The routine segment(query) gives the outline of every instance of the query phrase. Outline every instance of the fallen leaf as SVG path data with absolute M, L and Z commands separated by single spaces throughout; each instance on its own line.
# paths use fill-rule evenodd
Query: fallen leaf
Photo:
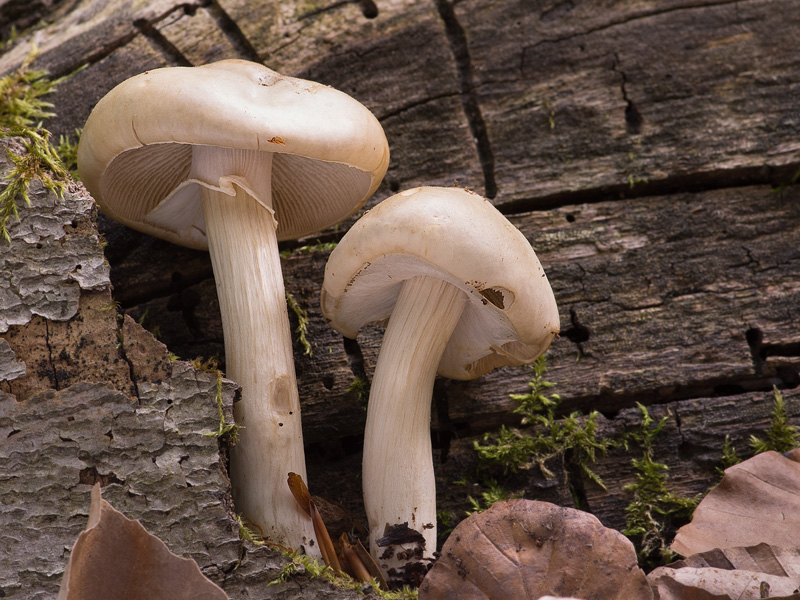
M 147 532 L 139 522 L 126 517 L 101 498 L 100 483 L 92 487 L 90 513 L 86 529 L 78 536 L 62 579 L 58 600 L 75 600 L 123 598 L 127 600 L 224 600 L 229 597 L 216 585 L 204 576 L 195 561 L 174 555 L 160 539 Z
M 792 597 L 797 588 L 791 578 L 744 570 L 728 570 L 709 567 L 700 568 L 690 567 L 677 568 L 665 567 L 658 567 L 648 574 L 648 579 L 655 590 L 659 600 L 700 600 L 711 599 L 738 600 L 759 600 L 763 598 Z M 800 599 L 800 594 L 794 596 Z
M 604 527 L 592 514 L 543 502 L 518 499 L 496 503 L 487 511 L 471 515 L 455 528 L 442 548 L 442 556 L 426 576 L 419 590 L 419 600 L 440 600 L 451 598 L 462 600 L 500 600 L 535 599 L 548 594 L 563 597 L 573 596 L 587 600 L 644 600 L 654 598 L 643 572 L 637 566 L 635 550 L 630 541 L 618 532 Z
M 792 548 L 800 547 L 800 448 L 785 455 L 770 451 L 755 456 L 726 470 L 722 482 L 707 495 L 696 508 L 691 522 L 680 528 L 670 548 L 677 553 L 686 556 L 718 548 L 725 548 L 754 546 L 764 542 L 774 546 Z
M 315 503 L 312 498 L 308 489 L 301 476 L 294 473 L 290 472 L 287 479 L 287 483 L 294 497 L 305 513 L 311 517 L 312 523 L 323 560 L 326 564 L 338 572 L 342 570 L 331 538 Z
M 710 567 L 732 570 L 741 570 L 759 572 L 771 575 L 790 578 L 796 585 L 800 586 L 800 549 L 789 549 L 776 547 L 763 543 L 758 545 L 744 548 L 740 547 L 721 549 L 716 549 L 692 555 L 684 559 L 676 561 L 666 566 L 674 568 L 693 567 L 697 568 Z

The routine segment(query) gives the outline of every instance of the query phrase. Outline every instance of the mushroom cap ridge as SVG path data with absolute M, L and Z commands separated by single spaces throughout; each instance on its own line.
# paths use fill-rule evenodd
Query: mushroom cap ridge
M 87 121 L 79 146 L 78 160 L 81 179 L 107 215 L 129 226 L 176 243 L 200 249 L 207 249 L 197 183 L 185 183 L 191 164 L 192 144 L 273 152 L 273 204 L 278 220 L 278 239 L 295 239 L 331 226 L 359 209 L 378 186 L 389 164 L 388 144 L 380 123 L 369 110 L 350 96 L 327 86 L 281 75 L 260 64 L 236 59 L 194 67 L 167 67 L 146 72 L 122 82 L 99 101 Z M 147 218 L 165 200 L 173 204 L 166 220 Z
M 355 338 L 362 325 L 385 322 L 389 318 L 404 280 L 419 275 L 441 277 L 466 292 L 469 300 L 439 364 L 438 374 L 455 379 L 473 379 L 497 367 L 530 363 L 545 351 L 559 331 L 558 310 L 552 290 L 542 267 L 527 239 L 488 201 L 476 194 L 459 188 L 422 187 L 404 191 L 383 201 L 357 221 L 333 251 L 326 266 L 321 296 L 322 311 L 332 327 L 347 337 Z

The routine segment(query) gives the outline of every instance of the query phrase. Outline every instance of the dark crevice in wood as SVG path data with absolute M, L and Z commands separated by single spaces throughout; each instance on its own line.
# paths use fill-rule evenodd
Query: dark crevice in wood
M 585 487 L 583 472 L 581 466 L 575 457 L 575 453 L 571 448 L 565 452 L 563 459 L 563 466 L 566 476 L 567 487 L 573 500 L 573 504 L 576 509 L 591 513 L 591 509 Z
M 48 320 L 44 320 L 45 330 L 45 343 L 47 348 L 48 360 L 48 377 L 52 383 L 55 390 L 59 390 L 61 389 L 56 366 L 53 359 L 53 350 L 50 341 L 50 326 Z
M 432 440 L 432 447 L 439 450 L 439 460 L 442 464 L 446 462 L 449 454 L 451 442 L 453 438 L 453 432 L 450 425 L 449 408 L 449 398 L 447 394 L 446 386 L 442 385 L 442 380 L 437 378 L 434 384 L 433 399 L 433 406 L 436 416 L 437 426 L 432 428 L 431 432 Z
M 401 115 L 408 111 L 423 105 L 443 99 L 453 97 L 455 93 L 444 93 L 442 94 L 430 95 L 420 99 L 402 105 L 388 112 L 378 114 L 376 111 L 376 116 L 382 121 Z
M 589 340 L 591 336 L 591 330 L 579 321 L 575 308 L 570 308 L 570 326 L 561 332 L 559 335 L 573 342 L 577 346 L 580 357 L 590 356 L 590 353 L 584 352 L 583 343 Z
M 622 410 L 636 407 L 637 403 L 647 406 L 667 406 L 679 401 L 703 398 L 714 398 L 733 397 L 750 392 L 762 392 L 768 395 L 776 384 L 776 377 L 741 376 L 743 377 L 693 382 L 680 386 L 668 386 L 668 389 L 645 389 L 621 393 L 603 393 L 596 395 L 582 397 L 564 398 L 556 413 L 556 418 L 564 418 L 576 410 L 586 414 L 597 409 L 606 418 L 614 420 Z M 482 414 L 479 420 L 458 417 L 450 420 L 448 430 L 454 433 L 453 439 L 474 437 L 495 431 L 502 426 L 522 428 L 521 417 L 507 411 L 494 413 L 487 412 Z M 795 389 L 800 386 L 800 382 L 781 379 L 776 386 L 781 389 Z
M 763 332 L 758 328 L 753 327 L 747 330 L 745 335 L 749 348 L 754 367 L 754 371 L 757 376 L 762 376 L 765 364 L 764 357 L 762 353 L 763 347 Z
M 82 57 L 81 62 L 69 64 L 50 73 L 52 78 L 67 76 L 88 65 L 92 65 L 101 61 L 128 44 L 139 35 L 143 35 L 159 52 L 166 56 L 169 61 L 182 66 L 192 66 L 189 62 L 176 47 L 170 42 L 154 27 L 177 11 L 183 11 L 185 15 L 193 16 L 199 5 L 194 3 L 183 3 L 172 7 L 155 17 L 147 19 L 143 18 L 134 21 L 131 28 L 127 33 L 107 42 L 99 47 L 96 51 Z
M 126 350 L 126 344 L 123 329 L 125 314 L 118 311 L 116 315 L 117 323 L 117 330 L 118 348 L 119 356 L 127 366 L 128 376 L 131 383 L 131 389 L 138 404 L 141 405 L 142 403 L 137 380 L 136 368 L 133 362 L 128 356 Z
M 117 484 L 124 485 L 124 481 L 120 480 L 112 471 L 106 474 L 99 473 L 96 467 L 93 466 L 82 469 L 79 473 L 79 483 L 91 486 L 98 482 L 102 488 L 110 484 Z
M 615 53 L 612 65 L 612 69 L 620 75 L 621 81 L 620 85 L 622 97 L 626 104 L 625 114 L 626 130 L 630 135 L 635 135 L 640 133 L 642 128 L 643 118 L 641 114 L 633 102 L 628 95 L 626 87 L 627 81 L 627 77 L 625 73 L 620 67 L 619 55 Z
M 165 57 L 168 62 L 177 66 L 193 66 L 191 62 L 185 57 L 177 47 L 173 44 L 149 21 L 145 19 L 136 19 L 133 24 L 137 30 L 151 45 L 156 50 Z
M 609 29 L 631 23 L 640 20 L 649 19 L 676 12 L 710 9 L 722 6 L 739 4 L 741 0 L 722 0 L 718 2 L 711 2 L 700 0 L 698 2 L 665 8 L 646 9 L 627 15 L 622 18 L 612 19 L 605 23 L 579 31 L 574 31 L 560 37 L 544 38 L 529 46 L 525 46 L 522 50 L 523 54 L 544 44 L 565 42 L 576 38 L 583 37 Z
M 260 63 L 261 59 L 258 52 L 255 47 L 245 35 L 237 23 L 224 9 L 216 0 L 201 0 L 200 4 L 215 22 L 220 30 L 240 57 L 247 60 Z
M 795 389 L 799 384 L 789 379 L 783 379 L 778 376 L 760 377 L 754 374 L 728 378 L 689 382 L 682 385 L 672 386 L 662 389 L 646 389 L 620 393 L 601 393 L 600 395 L 566 399 L 558 409 L 562 417 L 574 410 L 589 411 L 599 406 L 603 407 L 602 413 L 609 418 L 614 418 L 620 410 L 633 407 L 640 403 L 646 406 L 667 404 L 678 401 L 702 398 L 715 398 L 735 396 L 750 392 L 770 392 L 776 384 L 780 389 Z
M 615 200 L 627 200 L 645 197 L 687 193 L 699 193 L 713 190 L 744 187 L 758 185 L 768 185 L 778 188 L 786 187 L 800 166 L 800 162 L 778 167 L 758 166 L 691 173 L 681 173 L 662 179 L 643 182 L 632 185 L 625 183 L 588 189 L 562 191 L 550 195 L 524 199 L 519 199 L 496 204 L 497 208 L 505 215 L 510 215 L 555 209 L 578 204 L 585 204 Z
M 101 61 L 128 44 L 139 35 L 139 31 L 135 28 L 131 28 L 129 32 L 121 36 L 102 45 L 95 51 L 82 57 L 80 61 L 76 63 L 69 63 L 64 68 L 55 70 L 50 74 L 53 79 L 67 76 L 88 65 L 92 65 Z
M 357 340 L 343 337 L 343 346 L 351 370 L 355 378 L 361 379 L 366 383 L 370 382 L 367 376 L 363 354 L 360 346 Z
M 458 82 L 461 102 L 471 131 L 476 143 L 478 157 L 482 168 L 484 181 L 484 195 L 490 199 L 496 197 L 498 192 L 495 173 L 495 159 L 485 122 L 478 101 L 473 80 L 473 68 L 465 31 L 458 21 L 452 6 L 448 0 L 434 0 L 435 5 L 444 24 L 447 38 L 455 60 L 458 76 Z
M 377 17 L 379 13 L 379 9 L 373 0 L 339 0 L 329 5 L 312 10 L 299 16 L 297 20 L 305 20 L 350 4 L 358 4 L 363 16 L 368 19 L 373 19 Z

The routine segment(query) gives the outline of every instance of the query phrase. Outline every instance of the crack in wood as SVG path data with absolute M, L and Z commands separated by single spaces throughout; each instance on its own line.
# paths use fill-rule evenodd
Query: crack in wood
M 54 362 L 52 344 L 51 346 L 50 335 L 49 321 L 44 318 L 45 334 L 45 342 L 47 350 L 48 372 L 48 377 L 52 383 L 55 390 L 60 390 L 60 385 L 57 368 Z
M 621 81 L 620 85 L 622 97 L 626 105 L 625 114 L 626 130 L 630 135 L 640 134 L 643 122 L 643 117 L 633 102 L 628 95 L 626 87 L 627 81 L 627 77 L 625 71 L 620 68 L 620 61 L 618 53 L 613 54 L 612 70 L 620 75 Z
M 401 115 L 406 112 L 413 109 L 427 104 L 433 102 L 444 99 L 451 98 L 457 94 L 451 93 L 444 93 L 442 94 L 430 95 L 418 100 L 402 105 L 391 111 L 377 115 L 376 116 L 382 121 Z
M 216 0 L 201 0 L 200 4 L 214 21 L 219 29 L 240 57 L 246 60 L 261 63 L 261 58 L 255 47 L 243 32 L 236 22 L 224 9 Z
M 475 91 L 472 62 L 465 31 L 459 22 L 451 3 L 447 0 L 433 0 L 437 10 L 444 24 L 447 39 L 456 63 L 460 96 L 462 106 L 475 142 L 479 160 L 482 168 L 484 181 L 484 195 L 490 199 L 495 198 L 498 193 L 495 171 L 495 163 L 494 154 L 488 132 Z
M 579 353 L 579 357 L 584 357 L 591 356 L 591 353 L 584 350 L 583 343 L 589 340 L 591 336 L 591 330 L 579 321 L 575 308 L 570 307 L 570 320 L 571 326 L 560 333 L 560 337 L 568 339 L 576 345 Z
M 776 167 L 768 165 L 679 173 L 660 179 L 655 179 L 640 183 L 632 187 L 627 183 L 564 191 L 542 196 L 514 200 L 496 204 L 501 213 L 508 215 L 551 210 L 579 204 L 588 204 L 612 200 L 622 201 L 631 199 L 682 193 L 699 193 L 712 190 L 736 188 L 758 185 L 769 185 L 775 187 L 785 186 L 800 166 L 799 162 Z
M 168 62 L 178 66 L 193 66 L 192 64 L 178 48 L 173 44 L 149 21 L 145 19 L 138 19 L 133 22 L 134 26 L 139 32 L 150 44 L 154 49 L 165 57 Z
M 343 346 L 349 365 L 354 377 L 364 381 L 368 386 L 369 380 L 366 371 L 364 357 L 360 345 L 357 340 L 343 337 Z
M 127 356 L 125 338 L 123 329 L 125 314 L 116 310 L 116 323 L 119 357 L 127 364 L 129 378 L 136 401 L 141 406 L 142 400 L 138 384 L 135 363 Z
M 742 0 L 722 0 L 718 2 L 711 2 L 700 0 L 698 2 L 670 7 L 665 9 L 657 8 L 650 10 L 642 10 L 618 19 L 612 19 L 607 22 L 579 31 L 573 31 L 568 34 L 557 37 L 543 38 L 528 46 L 522 47 L 522 54 L 534 49 L 543 44 L 563 42 L 586 36 L 631 23 L 636 21 L 684 11 L 709 9 L 729 5 L 737 6 Z
M 339 0 L 329 5 L 312 10 L 299 16 L 297 21 L 308 19 L 342 7 L 351 4 L 358 4 L 363 16 L 368 19 L 373 19 L 377 17 L 379 13 L 379 9 L 373 0 Z

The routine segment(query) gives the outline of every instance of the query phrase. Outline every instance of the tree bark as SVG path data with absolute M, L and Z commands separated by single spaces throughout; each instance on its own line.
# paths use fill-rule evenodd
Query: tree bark
M 85 65 L 50 96 L 58 115 L 44 124 L 57 135 L 73 136 L 102 95 L 130 75 L 166 65 L 196 65 L 233 56 L 261 62 L 278 71 L 330 84 L 352 95 L 376 113 L 388 135 L 392 156 L 388 174 L 367 208 L 398 191 L 420 185 L 463 185 L 489 197 L 529 239 L 549 276 L 560 308 L 562 332 L 548 353 L 548 378 L 562 398 L 562 411 L 599 409 L 605 435 L 619 434 L 637 425 L 637 401 L 668 421 L 657 441 L 658 459 L 670 466 L 670 490 L 692 496 L 712 486 L 726 433 L 743 456 L 750 436 L 768 428 L 773 384 L 783 389 L 792 423 L 800 424 L 800 206 L 797 90 L 800 86 L 800 14 L 792 0 L 559 2 L 555 0 L 381 0 L 361 2 L 204 0 L 198 2 L 95 0 L 39 2 L 22 16 L 17 0 L 4 0 L 0 32 L 17 23 L 22 33 L 0 53 L 0 75 L 18 68 L 36 42 L 40 53 L 32 65 L 61 77 Z M 103 494 L 115 507 L 164 533 L 172 551 L 192 556 L 233 597 L 241 597 L 279 568 L 280 557 L 261 548 L 234 570 L 244 544 L 231 529 L 223 464 L 214 439 L 201 436 L 220 422 L 213 399 L 215 377 L 167 359 L 166 349 L 140 330 L 136 320 L 179 357 L 224 357 L 221 325 L 209 257 L 128 231 L 98 215 L 113 291 L 92 224 L 91 201 L 72 187 L 80 202 L 61 205 L 44 193 L 22 217 L 10 251 L 4 251 L 2 297 L 0 366 L 9 433 L 1 452 L 27 440 L 29 471 L 0 479 L 4 499 L 24 483 L 29 491 L 6 507 L 4 526 L 27 543 L 14 549 L 0 587 L 8 595 L 53 594 L 68 546 L 83 526 L 90 487 L 78 477 L 108 477 Z M 319 310 L 319 291 L 328 251 L 315 243 L 337 241 L 357 215 L 336 228 L 282 246 L 286 289 L 308 315 L 309 356 L 296 336 L 294 347 L 311 492 L 341 503 L 364 522 L 360 474 L 366 394 L 353 384 L 371 378 L 383 331 L 375 326 L 348 343 L 327 326 Z M 502 424 L 518 425 L 509 394 L 527 392 L 528 368 L 501 369 L 472 382 L 436 381 L 432 424 L 439 507 L 458 521 L 482 487 L 471 485 L 477 460 L 471 444 Z M 634 454 L 617 449 L 594 465 L 608 491 L 583 481 L 586 505 L 608 526 L 623 527 Z M 549 481 L 533 469 L 510 482 L 530 498 L 572 504 L 560 473 Z M 126 410 L 154 421 L 134 433 L 146 442 L 134 447 L 132 431 L 107 437 L 109 418 Z M 167 416 L 188 411 L 192 459 L 184 459 L 186 439 L 165 442 Z M 98 421 L 78 436 L 75 425 L 43 426 L 72 416 L 78 424 L 88 410 Z M 187 517 L 208 512 L 215 531 L 196 535 Z M 42 472 L 63 479 L 54 498 L 40 493 Z M 319 580 L 300 579 L 296 597 L 319 592 Z M 259 597 L 288 592 L 293 584 L 257 590 Z M 237 386 L 225 382 L 225 410 L 229 412 Z M 202 464 L 202 482 L 189 486 L 193 464 Z M 15 571 L 37 554 L 22 583 Z M 21 510 L 41 515 L 35 527 Z M 49 442 L 29 437 L 38 426 Z M 116 444 L 128 444 L 129 451 L 112 454 Z M 9 305 L 8 288 L 20 297 Z

